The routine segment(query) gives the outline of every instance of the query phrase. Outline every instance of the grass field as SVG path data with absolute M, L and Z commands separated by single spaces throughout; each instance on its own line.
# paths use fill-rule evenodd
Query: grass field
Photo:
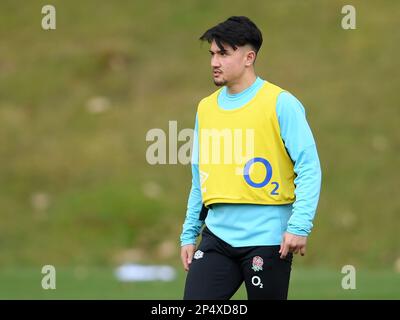
M 150 165 L 146 160 L 146 132 L 157 127 L 168 132 L 168 121 L 177 121 L 179 130 L 193 127 L 197 102 L 215 90 L 210 75 L 208 47 L 199 43 L 198 38 L 207 28 L 232 15 L 248 15 L 263 30 L 264 40 L 256 65 L 258 75 L 289 90 L 302 101 L 317 144 L 323 175 L 321 197 L 305 257 L 294 272 L 290 298 L 295 299 L 346 299 L 399 298 L 400 252 L 398 237 L 400 225 L 399 166 L 400 161 L 399 106 L 400 34 L 398 30 L 400 1 L 353 0 L 351 4 L 357 9 L 357 27 L 354 31 L 341 29 L 342 8 L 348 1 L 293 0 L 271 1 L 182 0 L 142 1 L 55 0 L 51 2 L 57 10 L 57 30 L 43 31 L 41 27 L 43 1 L 0 0 L 0 162 L 0 298 L 46 298 L 175 299 L 181 297 L 183 274 L 175 282 L 120 284 L 113 277 L 111 267 L 127 261 L 155 264 L 172 264 L 179 261 L 179 237 L 185 214 L 191 179 L 190 165 Z M 40 288 L 41 266 L 47 264 L 77 267 L 57 270 L 57 290 L 45 291 Z M 356 291 L 340 289 L 340 265 L 353 264 L 359 270 L 384 270 L 359 272 Z M 81 265 L 100 266 L 85 269 Z M 236 297 L 244 297 L 242 290 Z
M 6 269 L 0 272 L 0 299 L 131 299 L 135 300 L 172 299 L 181 299 L 184 285 L 184 273 L 180 272 L 176 280 L 169 282 L 148 282 L 122 283 L 117 281 L 113 274 L 113 270 L 105 268 L 77 269 L 65 269 L 57 270 L 56 277 L 56 289 L 43 290 L 41 286 L 42 275 L 39 269 L 21 269 Z M 390 271 L 358 271 L 356 279 L 356 289 L 345 290 L 341 288 L 342 274 L 331 269 L 317 269 L 302 269 L 293 271 L 289 295 L 289 299 L 400 299 L 400 276 Z M 246 299 L 246 293 L 243 285 L 232 299 Z

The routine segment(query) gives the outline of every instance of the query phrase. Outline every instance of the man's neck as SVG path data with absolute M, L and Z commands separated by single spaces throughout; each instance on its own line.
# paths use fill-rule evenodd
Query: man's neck
M 229 94 L 236 94 L 241 92 L 249 87 L 256 81 L 257 77 L 255 74 L 256 73 L 248 73 L 250 74 L 244 76 L 238 81 L 231 84 L 227 85 L 227 89 Z

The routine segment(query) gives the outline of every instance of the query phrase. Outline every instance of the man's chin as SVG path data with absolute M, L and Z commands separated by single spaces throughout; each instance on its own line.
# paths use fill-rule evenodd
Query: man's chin
M 227 81 L 225 80 L 215 80 L 214 78 L 214 84 L 219 87 L 226 85 Z

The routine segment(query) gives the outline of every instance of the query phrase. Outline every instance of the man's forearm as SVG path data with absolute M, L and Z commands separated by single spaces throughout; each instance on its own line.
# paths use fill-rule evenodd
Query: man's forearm
M 313 221 L 316 211 L 320 194 L 321 178 L 321 170 L 318 156 L 316 146 L 312 145 L 303 150 L 299 155 L 294 167 L 294 170 L 297 175 L 295 182 L 296 187 L 295 190 L 296 199 L 293 205 L 293 213 L 288 222 L 287 231 L 297 235 L 306 236 L 310 233 L 313 226 Z
M 185 221 L 183 225 L 183 230 L 180 238 L 181 242 L 181 245 L 192 244 L 196 244 L 196 239 L 199 234 L 201 228 L 203 224 L 203 221 L 199 221 L 199 217 L 202 206 L 202 202 L 200 186 L 199 182 L 194 178 L 192 179 L 192 185 L 188 201 L 186 216 Z

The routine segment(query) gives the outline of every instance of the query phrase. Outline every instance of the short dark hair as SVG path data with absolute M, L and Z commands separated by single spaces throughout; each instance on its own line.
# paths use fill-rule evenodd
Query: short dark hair
M 243 46 L 249 43 L 257 53 L 258 53 L 263 41 L 261 32 L 255 24 L 248 18 L 244 16 L 232 16 L 225 21 L 207 30 L 199 39 L 203 41 L 208 41 L 210 44 L 214 39 L 219 49 L 224 50 L 222 42 L 226 43 L 236 50 L 238 46 Z

